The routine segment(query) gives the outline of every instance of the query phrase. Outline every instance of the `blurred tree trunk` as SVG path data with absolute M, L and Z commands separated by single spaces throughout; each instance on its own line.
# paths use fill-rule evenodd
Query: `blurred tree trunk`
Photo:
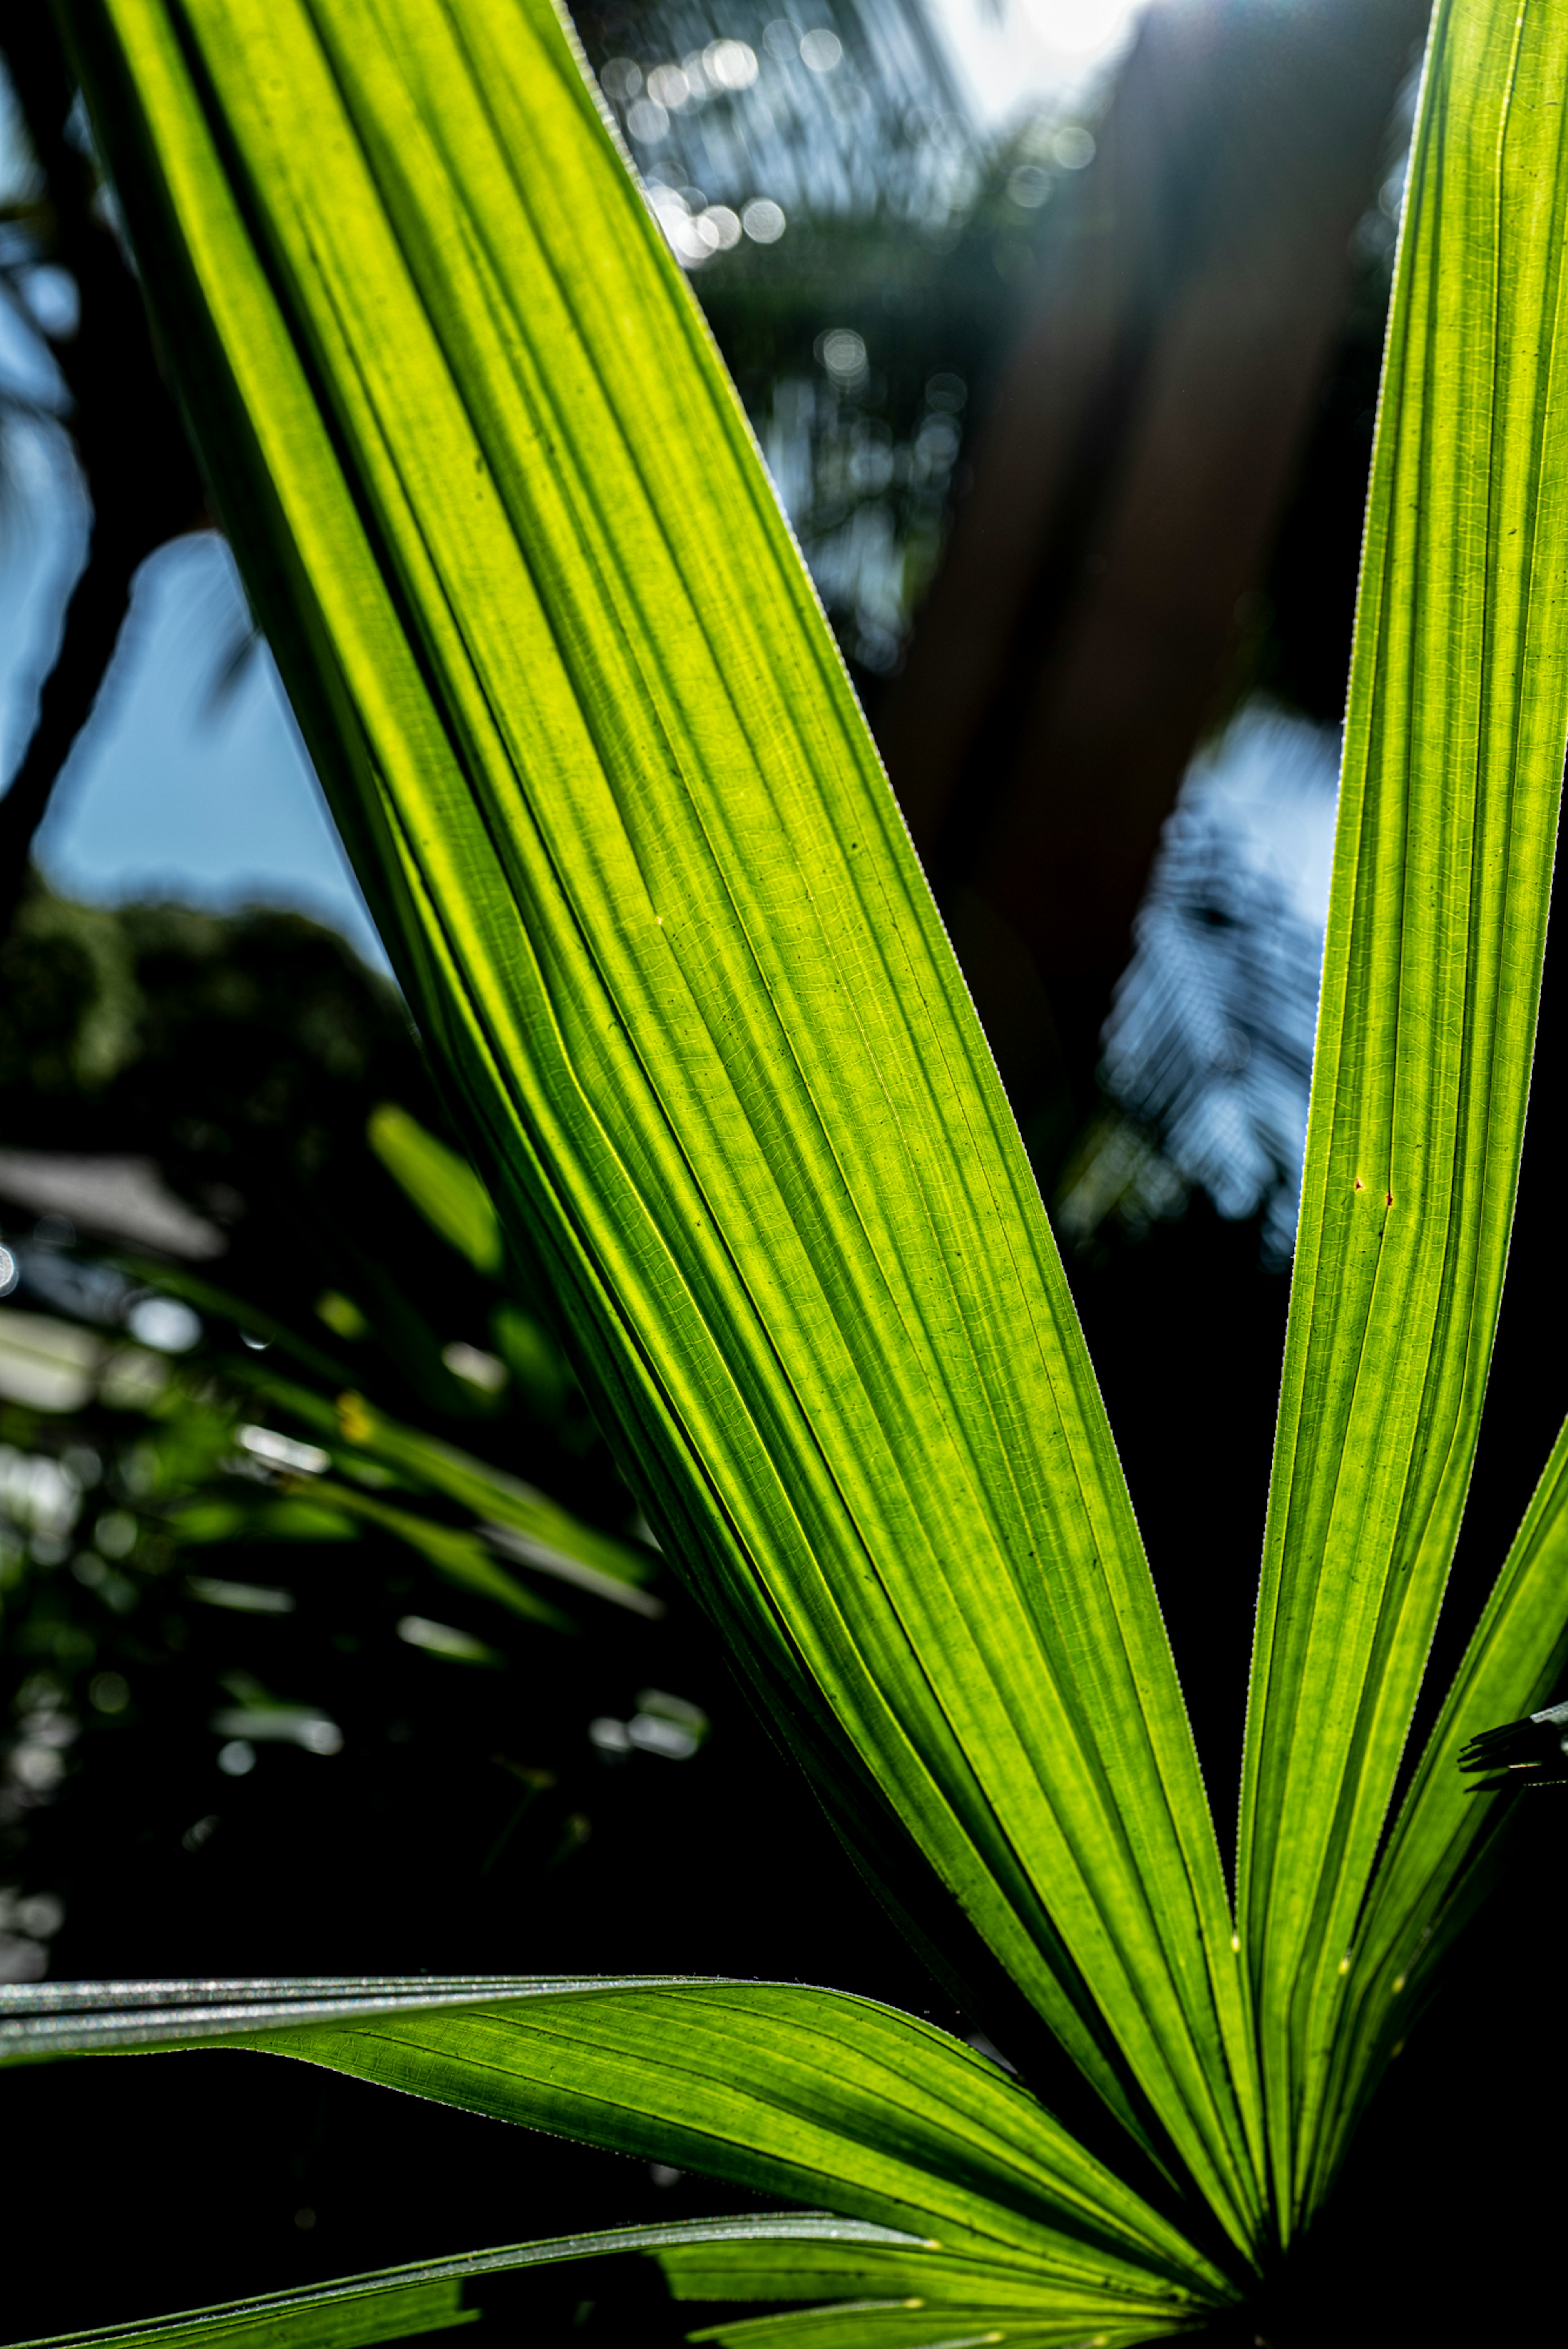
M 882 747 L 1046 1188 L 1094 1097 L 1100 1034 L 1164 820 L 1193 750 L 1236 690 L 1260 583 L 1349 291 L 1351 232 L 1372 199 L 1392 109 L 1425 26 L 1426 0 L 1305 0 L 1287 8 L 1245 0 L 1156 0 L 1100 129 L 1096 159 L 1059 198 L 1045 285 L 977 451 L 975 476 L 904 675 L 881 714 Z

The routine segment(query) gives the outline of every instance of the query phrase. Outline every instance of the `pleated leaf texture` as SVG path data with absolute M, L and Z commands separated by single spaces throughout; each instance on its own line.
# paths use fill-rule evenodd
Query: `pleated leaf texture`
M 264 2043 L 465 2104 L 464 2056 L 528 2120 L 635 2151 L 840 2209 L 914 2239 L 837 2252 L 730 2243 L 669 2254 L 674 2289 L 722 2271 L 736 2300 L 850 2295 L 859 2308 L 762 2321 L 799 2349 L 910 2349 L 935 2337 L 909 2301 L 992 2313 L 940 2337 L 1141 2340 L 1199 2322 L 1312 2214 L 1472 1877 L 1492 1798 L 1454 1797 L 1452 1757 L 1501 1693 L 1535 1695 L 1561 1665 L 1565 1475 L 1555 1459 L 1415 1781 L 1382 1875 L 1373 1870 L 1472 1463 L 1517 1178 L 1568 710 L 1563 599 L 1568 520 L 1557 388 L 1568 10 L 1445 0 L 1435 16 L 1410 175 L 1369 508 L 1306 1174 L 1249 1713 L 1235 1920 L 1178 1682 L 1116 1453 L 1044 1211 L 983 1039 L 820 612 L 703 324 L 544 0 L 69 0 L 63 10 L 162 337 L 254 600 L 421 1030 L 443 1064 L 512 1245 L 539 1263 L 648 1512 L 869 1863 L 904 1900 L 912 1847 L 952 1912 L 937 1940 L 961 1964 L 976 1936 L 1080 2067 L 1156 2212 L 1021 2090 L 907 2017 L 773 1985 L 477 1985 L 407 2039 L 427 1984 L 343 1993 L 400 2017 L 328 2026 L 276 1989 Z M 26 2045 L 68 2047 L 47 1993 L 0 1994 Z M 677 1999 L 688 2062 L 672 2085 L 651 2058 Z M 176 2015 L 152 2012 L 138 2044 L 179 2038 Z
M 754 1661 L 851 1753 L 969 1918 L 1118 2114 L 1192 2174 L 1241 2246 L 1260 2239 L 1259 2125 L 1219 1855 L 1158 1606 L 1058 1257 L 994 1067 L 823 618 L 702 322 L 545 2 L 119 0 L 71 17 L 137 245 L 242 562 L 421 1026 L 462 1083 L 487 1174 L 564 1301 L 659 1535 Z
M 1319 2158 L 1330 2075 L 1356 1980 L 1368 1886 L 1455 1546 L 1476 1446 L 1505 1268 L 1527 1104 L 1563 759 L 1568 592 L 1568 488 L 1562 387 L 1568 16 L 1549 5 L 1438 7 L 1413 151 L 1366 523 L 1305 1169 L 1250 1697 L 1239 1855 L 1239 1908 L 1265 2084 L 1274 2191 L 1283 2233 L 1310 2215 L 1332 2175 Z M 1463 1705 L 1447 1725 L 1468 1735 L 1487 1724 Z
M 290 2056 L 465 2109 L 711 2174 L 757 2193 L 830 2205 L 832 2214 L 785 2212 L 512 2247 L 443 2263 L 448 2278 L 610 2251 L 724 2245 L 741 2259 L 725 2296 L 754 2298 L 757 2264 L 770 2283 L 781 2261 L 831 2246 L 837 2266 L 805 2273 L 806 2292 L 832 2293 L 852 2247 L 861 2297 L 870 2278 L 907 2325 L 911 2298 L 948 2311 L 942 2337 L 953 2337 L 952 2307 L 991 2310 L 981 2330 L 1081 2343 L 1086 2329 L 1127 2343 L 1189 2329 L 1235 2299 L 1235 2286 L 1173 2225 L 1094 2158 L 998 2066 L 931 2025 L 861 1998 L 795 1985 L 694 1980 L 359 1979 L 265 1983 L 163 1982 L 0 1988 L 0 2061 L 129 2049 L 237 2047 Z M 341 2320 L 369 2295 L 400 2305 L 410 2270 L 334 2286 L 344 2298 L 283 2313 L 265 2302 L 213 2313 L 227 2323 Z

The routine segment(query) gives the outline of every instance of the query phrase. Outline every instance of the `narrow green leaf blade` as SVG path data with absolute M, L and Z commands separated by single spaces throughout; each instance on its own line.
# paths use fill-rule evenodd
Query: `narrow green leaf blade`
M 148 2323 L 118 2324 L 18 2345 L 23 2349 L 371 2349 L 371 2344 L 472 2322 L 483 2312 L 461 2305 L 463 2283 L 482 2275 L 591 2257 L 656 2251 L 668 2243 L 771 2242 L 776 2257 L 788 2257 L 790 2246 L 857 2241 L 883 2244 L 888 2231 L 815 2213 L 784 2213 L 616 2229 L 483 2250 L 170 2315 Z
M 1229 2282 L 1175 2228 L 1078 2146 L 1031 2096 L 984 2059 L 933 2027 L 861 1998 L 795 1986 L 673 1979 L 599 1982 L 446 1980 L 70 1985 L 0 1989 L 0 2056 L 14 2060 L 130 2047 L 223 2045 L 286 2054 L 444 2103 L 836 2210 L 914 2243 L 1028 2274 L 1093 2306 L 1129 2297 L 1186 2319 L 1232 2296 Z
M 516 1616 L 560 1632 L 572 1633 L 578 1628 L 574 1619 L 525 1587 L 502 1567 L 480 1536 L 472 1530 L 446 1526 L 343 1483 L 321 1477 L 310 1487 L 334 1507 L 380 1527 L 422 1556 L 447 1582 L 499 1604 Z
M 688 2338 L 767 2342 L 800 2339 L 854 2337 L 863 2319 L 867 2344 L 906 2343 L 909 2349 L 977 2335 L 1012 2342 L 1085 2342 L 1083 2303 L 1026 2271 L 916 2249 L 863 2242 L 790 2244 L 682 2241 L 662 2245 L 655 2254 L 674 2298 L 686 2301 L 820 2302 L 831 2295 L 850 2307 L 819 2306 L 785 2320 L 728 2320 Z M 1140 2308 L 1127 2303 L 1096 2316 L 1093 2339 L 1143 2341 L 1183 2326 L 1168 2307 L 1150 2300 Z
M 566 1634 L 578 1630 L 573 1619 L 547 1602 L 505 1570 L 476 1531 L 441 1524 L 344 1483 L 322 1477 L 310 1489 L 349 1519 L 360 1518 L 383 1529 L 421 1556 L 449 1583 L 498 1604 L 522 1619 Z
M 1004 2342 L 1018 2349 L 1106 2349 L 1108 2344 L 1136 2344 L 1190 2329 L 1163 2311 L 1103 2311 L 1092 2319 L 1064 2299 L 1053 2309 L 1050 2295 L 1044 2293 L 1030 2310 L 994 2309 L 985 2304 L 855 2303 L 723 2323 L 688 2334 L 692 2343 L 722 2343 L 730 2349 L 991 2349 Z M 1091 2320 L 1096 2328 L 1085 2338 L 1085 2324 Z
M 194 1547 L 241 1541 L 318 1543 L 358 1539 L 359 1530 L 351 1515 L 303 1495 L 205 1494 L 175 1505 L 163 1521 L 167 1537 L 180 1546 Z
M 421 1030 L 451 1070 L 481 1171 L 521 1255 L 541 1261 L 659 1537 L 770 1684 L 837 1717 L 844 1748 L 1115 2111 L 1191 2174 L 1236 2241 L 1255 2246 L 1262 2223 L 1258 2102 L 1218 1854 L 1163 1627 L 1070 1297 L 992 1061 L 794 548 L 699 316 L 542 0 L 66 0 L 99 129 L 241 562 Z
M 681 2240 L 659 2248 L 657 2260 L 675 2299 L 685 2301 L 891 2300 L 914 2297 L 944 2302 L 983 2300 L 997 2306 L 1030 2304 L 1039 2290 L 1037 2280 L 1017 2268 L 976 2258 L 954 2258 L 923 2246 L 854 2240 L 780 2248 L 764 2240 L 744 2242 Z
M 1481 1862 L 1505 1816 L 1510 1796 L 1463 1775 L 1459 1761 L 1466 1744 L 1481 1730 L 1529 1714 L 1552 1696 L 1568 1662 L 1568 1433 L 1564 1426 L 1430 1736 L 1373 1885 L 1358 1937 L 1356 1962 L 1340 2033 L 1314 2199 L 1321 2199 L 1333 2182 L 1355 2122 L 1420 2009 L 1438 1961 L 1469 1913 L 1485 1871 Z
M 155 2320 L 151 2323 L 109 2327 L 20 2345 L 24 2349 L 86 2349 L 88 2344 L 104 2344 L 106 2349 L 373 2349 L 373 2345 L 474 2323 L 482 2312 L 462 2307 L 460 2283 L 443 2282 L 389 2285 L 381 2290 L 340 2291 L 331 2287 L 311 2294 L 278 2294 Z
M 1310 2211 L 1328 2065 L 1354 1994 L 1362 1904 L 1453 1550 L 1471 1465 L 1501 1286 L 1524 1117 L 1568 714 L 1568 452 L 1561 405 L 1563 263 L 1568 212 L 1568 11 L 1542 0 L 1438 0 L 1412 154 L 1367 518 L 1303 1202 L 1251 1693 L 1241 1816 L 1240 1906 L 1266 2087 L 1274 2187 L 1285 2235 Z
M 201 1278 L 182 1267 L 132 1256 L 120 1256 L 117 1260 L 129 1271 L 158 1288 L 185 1299 L 202 1312 L 228 1322 L 290 1355 L 310 1372 L 337 1388 L 352 1384 L 354 1372 L 278 1320 L 264 1308 Z

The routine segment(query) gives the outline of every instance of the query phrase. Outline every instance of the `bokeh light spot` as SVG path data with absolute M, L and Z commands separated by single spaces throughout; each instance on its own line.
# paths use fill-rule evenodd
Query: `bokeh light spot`
M 786 220 L 783 209 L 771 199 L 758 198 L 747 202 L 741 215 L 742 228 L 747 237 L 756 243 L 766 245 L 776 243 L 784 233 Z

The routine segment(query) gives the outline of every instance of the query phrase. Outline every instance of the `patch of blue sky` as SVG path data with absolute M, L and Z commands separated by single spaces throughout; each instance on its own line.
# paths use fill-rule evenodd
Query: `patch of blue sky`
M 161 898 L 227 910 L 251 905 L 295 908 L 340 931 L 366 959 L 385 971 L 386 957 L 346 857 L 265 647 L 252 637 L 244 597 L 227 546 L 214 533 L 186 536 L 160 550 L 137 574 L 130 613 L 97 705 L 66 766 L 35 849 L 48 883 L 63 895 L 99 904 Z M 0 683 L 6 766 L 14 768 L 32 721 L 39 679 L 51 657 L 66 586 L 86 538 L 79 493 L 57 461 L 51 485 L 33 484 L 26 525 L 13 532 L 0 572 L 0 616 L 18 615 Z

